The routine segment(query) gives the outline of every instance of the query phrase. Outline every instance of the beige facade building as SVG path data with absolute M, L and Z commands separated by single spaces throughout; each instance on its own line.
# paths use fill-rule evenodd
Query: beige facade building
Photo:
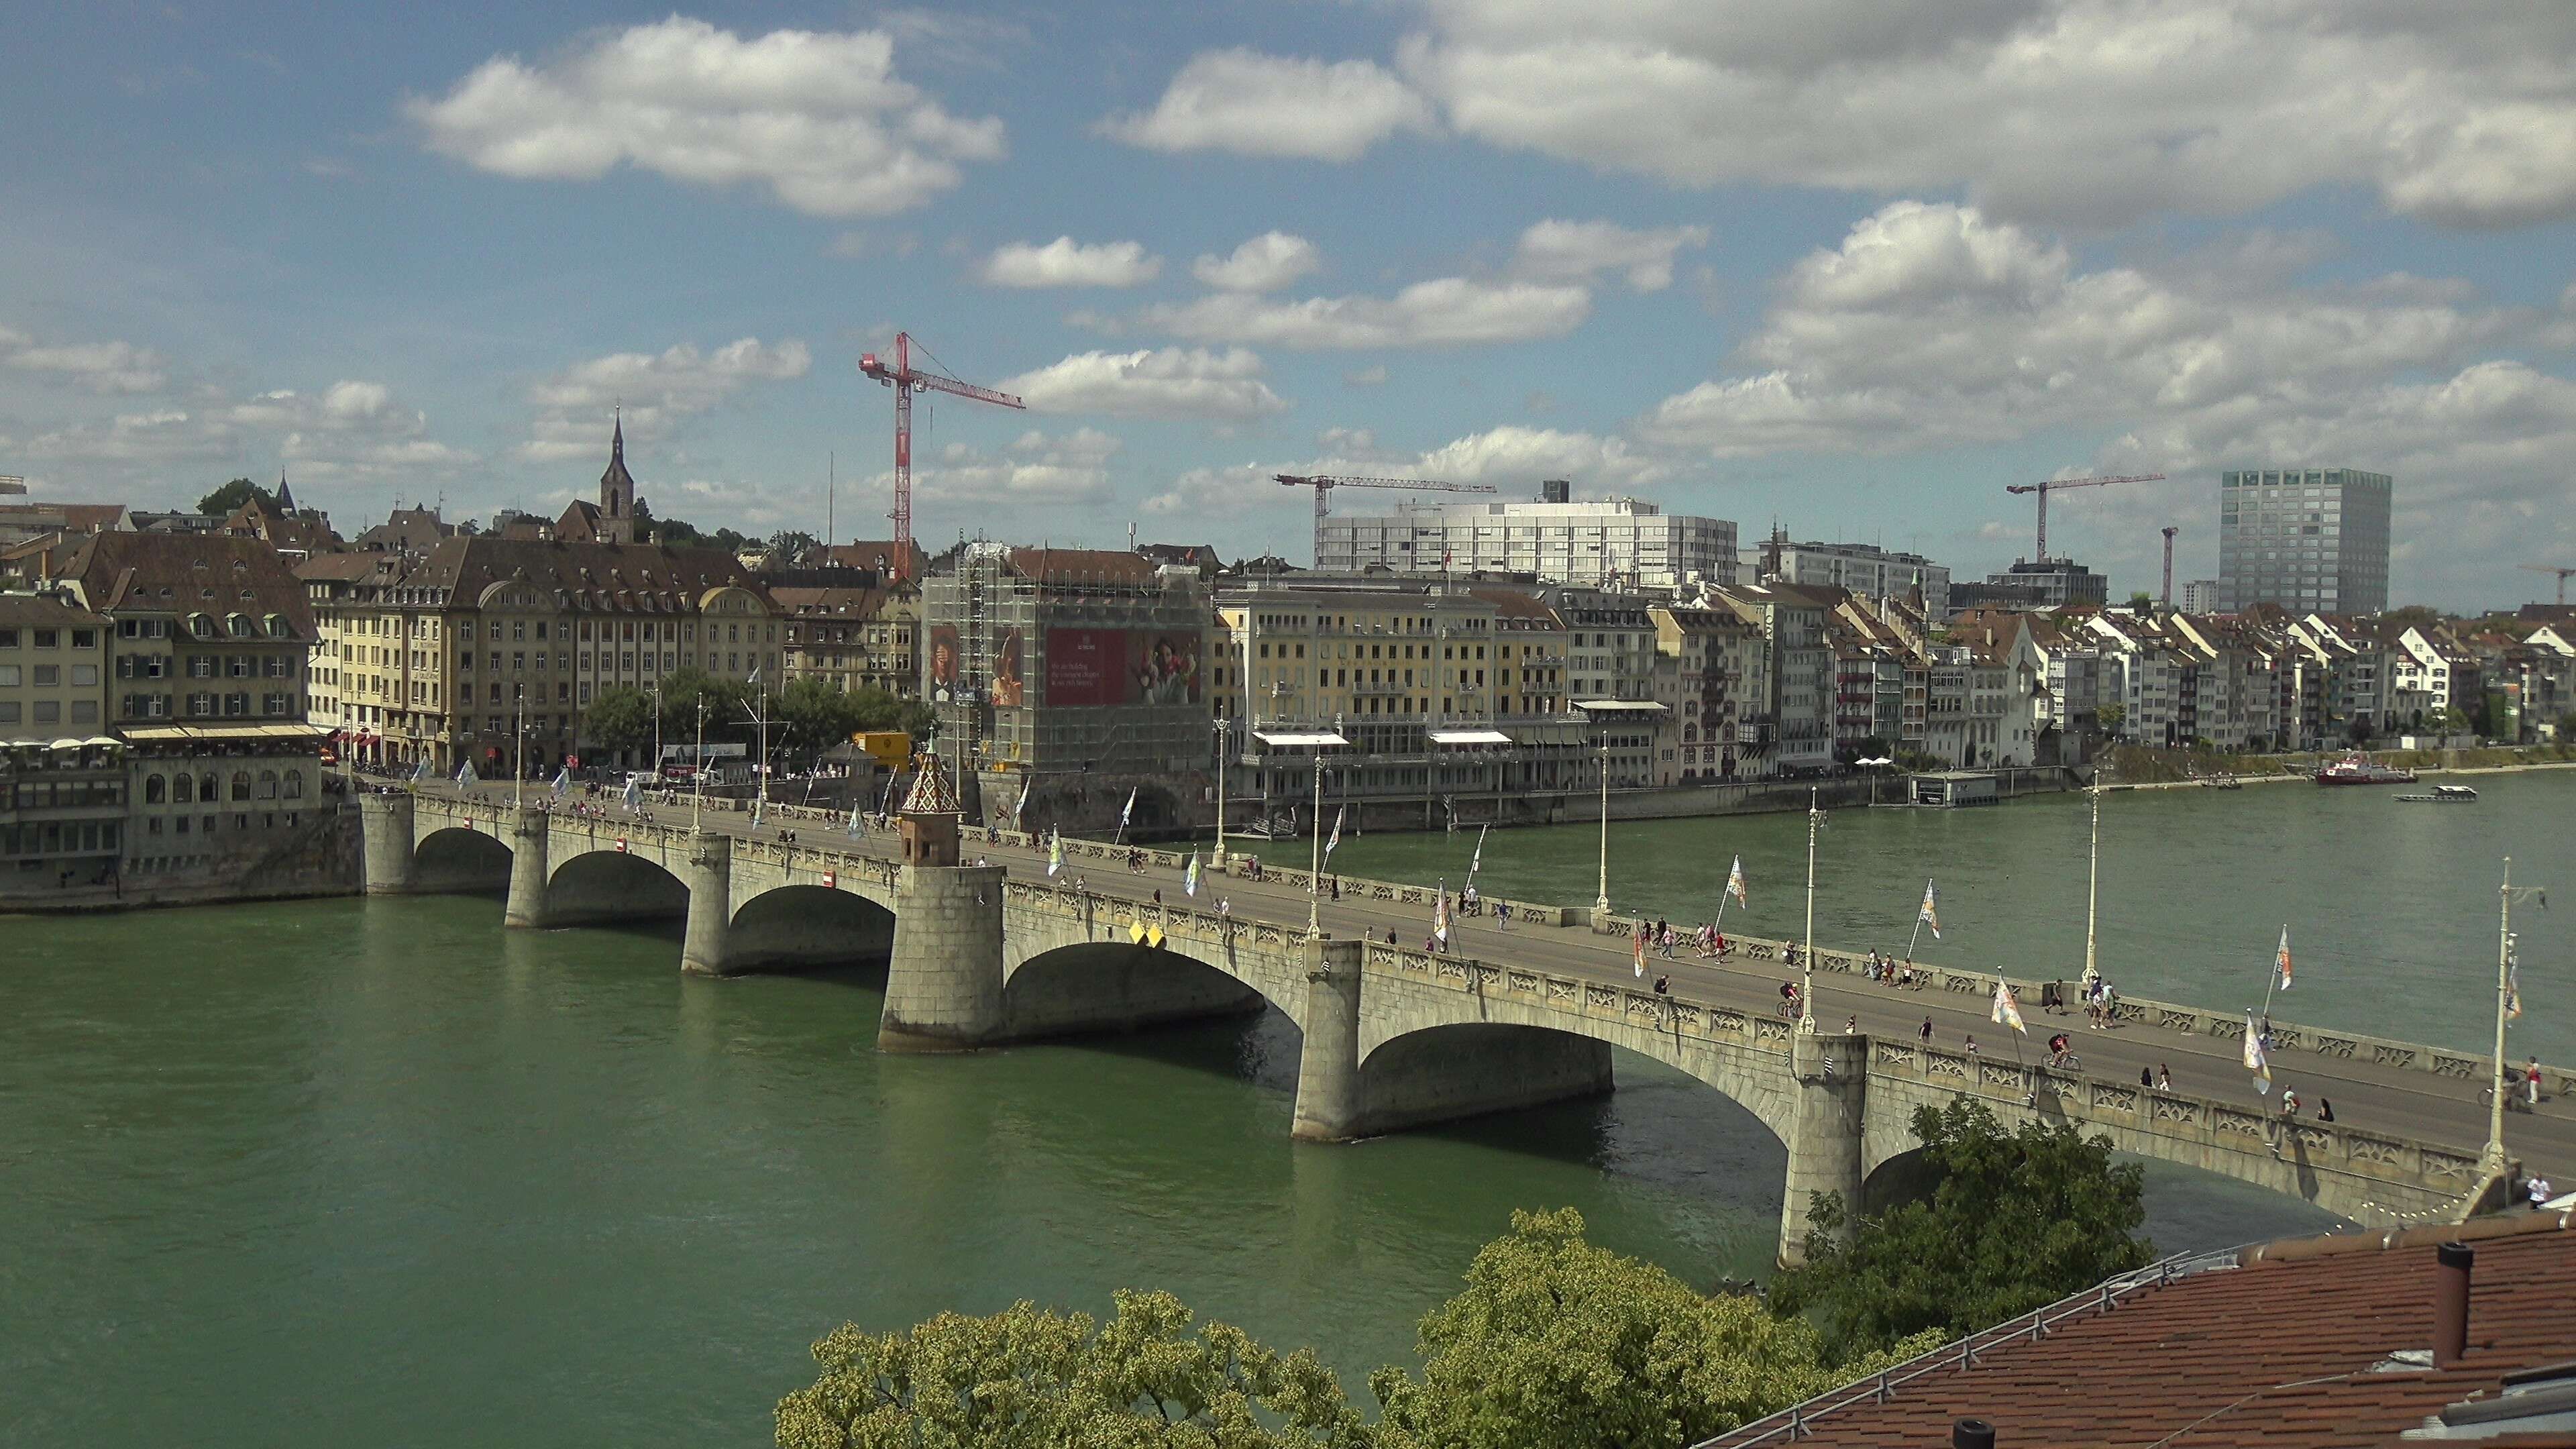
M 771 585 L 769 592 L 784 619 L 784 680 L 820 679 L 845 693 L 873 688 L 905 698 L 917 697 L 920 683 L 920 595 L 917 587 L 856 588 Z
M 121 853 L 126 783 L 121 744 L 102 734 L 111 625 L 106 618 L 50 596 L 0 594 L 0 895 L 86 883 L 113 866 Z

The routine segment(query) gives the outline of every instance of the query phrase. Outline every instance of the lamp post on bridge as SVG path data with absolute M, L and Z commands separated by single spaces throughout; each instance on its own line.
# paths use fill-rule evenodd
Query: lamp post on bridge
M 1811 786 L 1811 803 L 1808 815 L 1807 876 L 1804 939 L 1801 951 L 1802 970 L 1800 1031 L 1811 1036 L 1818 1030 L 1814 1011 L 1814 916 L 1816 881 L 1816 852 L 1818 833 L 1826 815 L 1818 805 L 1818 790 Z
M 1595 909 L 1596 917 L 1606 917 L 1611 909 L 1607 886 L 1607 851 L 1608 835 L 1607 796 L 1610 762 L 1610 747 L 1606 724 L 1598 724 L 1599 795 L 1600 819 L 1598 885 Z
M 1212 721 L 1217 753 L 1216 838 L 1214 853 L 1216 867 L 1221 873 L 1224 869 L 1227 861 L 1225 822 L 1225 779 L 1227 756 L 1230 752 L 1231 734 L 1228 721 L 1220 714 Z
M 2513 1004 L 2514 937 L 2510 927 L 2511 907 L 2518 899 L 2538 899 L 2545 905 L 2545 892 L 2539 887 L 2514 887 L 2511 882 L 2511 856 L 2504 860 L 2501 887 L 2497 987 L 2488 1138 L 2480 1161 L 2484 1173 L 2500 1172 L 2508 1165 L 2503 1139 L 2507 1091 L 2505 1077 L 2505 1046 L 2509 1009 Z
M 1310 939 L 1320 935 L 1320 931 L 1321 809 L 1323 794 L 1323 745 L 1317 744 L 1313 760 L 1313 817 L 1310 830 L 1309 916 L 1307 934 Z

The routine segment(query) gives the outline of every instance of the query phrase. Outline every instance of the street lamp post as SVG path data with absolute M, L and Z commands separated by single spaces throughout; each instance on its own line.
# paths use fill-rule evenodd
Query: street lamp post
M 525 701 L 523 691 L 516 703 L 514 722 L 514 747 L 513 758 L 514 776 L 513 805 L 514 813 L 523 807 L 525 774 L 524 763 L 525 731 Z
M 2489 1134 L 2482 1157 L 2482 1170 L 2491 1173 L 2503 1170 L 2507 1164 L 2503 1135 L 2505 1109 L 2508 1096 L 2505 1079 L 2505 1047 L 2509 1004 L 2512 994 L 2513 936 L 2510 925 L 2511 907 L 2517 899 L 2543 896 L 2538 887 L 2515 888 L 2511 882 L 2511 857 L 2505 857 L 2501 888 L 2497 987 L 2490 1103 Z
M 656 678 L 648 683 L 647 691 L 653 702 L 654 710 L 654 750 L 649 766 L 658 781 L 660 777 L 662 758 L 662 717 L 663 705 L 660 680 Z
M 1606 917 L 1610 910 L 1610 901 L 1607 888 L 1607 846 L 1608 838 L 1607 795 L 1609 766 L 1609 737 L 1605 726 L 1599 737 L 1599 772 L 1600 826 L 1598 886 L 1595 910 L 1598 916 Z
M 2097 766 L 2097 775 L 2089 791 L 2091 798 L 2091 837 L 2089 851 L 2086 950 L 2083 982 L 2088 990 L 2099 980 L 2097 949 L 2099 834 L 2100 805 L 2102 789 Z
M 1221 872 L 1226 865 L 1225 798 L 1225 775 L 1228 755 L 1230 751 L 1230 732 L 1227 722 L 1221 715 L 1212 722 L 1217 748 L 1217 779 L 1215 865 Z
M 1818 833 L 1826 814 L 1818 807 L 1818 791 L 1811 786 L 1811 802 L 1808 819 L 1807 878 L 1804 941 L 1801 952 L 1802 979 L 1800 1031 L 1812 1035 L 1817 1029 L 1814 1007 L 1814 917 L 1816 882 L 1816 852 Z
M 704 783 L 704 725 L 707 706 L 702 694 L 697 703 L 695 758 L 693 763 L 692 832 L 702 832 L 702 810 Z
M 1321 806 L 1323 795 L 1322 747 L 1318 745 L 1314 754 L 1313 817 L 1311 828 L 1308 937 L 1312 938 L 1320 935 L 1319 911 L 1322 831 L 1321 826 Z
M 764 684 L 760 699 L 760 708 L 756 711 L 746 705 L 746 712 L 756 725 L 759 757 L 755 770 L 756 797 L 751 823 L 756 827 L 764 822 L 766 797 L 770 777 L 769 756 L 767 746 L 770 721 L 766 709 L 766 688 Z

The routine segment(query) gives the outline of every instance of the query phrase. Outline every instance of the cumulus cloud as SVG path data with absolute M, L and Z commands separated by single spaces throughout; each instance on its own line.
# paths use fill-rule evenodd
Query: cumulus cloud
M 1095 351 L 1071 355 L 1057 363 L 1004 381 L 999 388 L 1020 395 L 1037 411 L 1238 422 L 1284 411 L 1287 406 L 1262 379 L 1265 367 L 1259 355 L 1244 349 L 1170 348 L 1122 353 Z
M 586 361 L 537 383 L 529 397 L 539 410 L 530 439 L 517 450 L 524 459 L 548 461 L 599 456 L 605 447 L 609 411 L 622 406 L 624 426 L 630 437 L 663 437 L 678 420 L 716 407 L 752 383 L 798 378 L 810 370 L 810 352 L 803 342 L 790 339 L 771 345 L 748 336 L 707 353 L 685 343 L 658 353 L 618 353 Z
M 1388 298 L 1351 296 L 1278 301 L 1243 293 L 1218 293 L 1186 303 L 1148 307 L 1139 314 L 1140 325 L 1192 340 L 1275 344 L 1300 349 L 1434 346 L 1521 341 L 1567 335 L 1589 317 L 1591 293 L 1583 287 L 1451 277 L 1417 283 Z
M 139 394 L 159 391 L 167 381 L 165 360 L 156 352 L 121 341 L 44 345 L 25 334 L 0 326 L 0 366 L 43 375 L 102 394 Z
M 1273 230 L 1245 241 L 1225 258 L 1202 254 L 1193 264 L 1192 273 L 1197 280 L 1219 290 L 1257 293 L 1277 290 L 1321 269 L 1321 258 L 1315 246 L 1304 237 Z
M 432 438 L 426 414 L 400 404 L 386 385 L 371 381 L 341 380 L 315 394 L 283 388 L 232 400 L 211 393 L 188 404 L 119 414 L 42 433 L 28 440 L 28 453 L 56 465 L 58 474 L 120 482 L 157 481 L 163 469 L 248 468 L 254 459 L 281 461 L 298 481 L 407 481 L 446 476 L 477 462 L 475 455 Z
M 1570 477 L 1595 490 L 1650 484 L 1669 477 L 1668 467 L 1618 437 L 1508 425 L 1457 438 L 1436 448 L 1410 454 L 1380 448 L 1372 430 L 1335 427 L 1319 435 L 1320 455 L 1306 459 L 1191 469 L 1177 476 L 1169 488 L 1146 499 L 1145 511 L 1158 514 L 1213 512 L 1233 516 L 1248 508 L 1311 507 L 1306 491 L 1278 487 L 1274 474 L 1305 476 L 1347 474 L 1489 484 L 1505 495 L 1527 494 L 1544 477 Z
M 1019 241 L 997 248 L 980 268 L 981 280 L 991 285 L 1018 288 L 1080 287 L 1126 288 L 1153 280 L 1161 271 L 1162 259 L 1148 254 L 1142 244 L 1131 240 L 1083 245 L 1064 235 L 1042 246 Z
M 2449 225 L 2514 225 L 2576 211 L 2576 9 L 2561 5 L 2409 5 L 2322 0 L 1983 0 L 1893 9 L 1875 0 L 1822 0 L 1787 8 L 1759 0 L 1648 0 L 1569 7 L 1532 0 L 1428 0 L 1431 25 L 1399 46 L 1399 68 L 1415 90 L 1439 102 L 1453 130 L 1492 144 L 1693 187 L 1747 181 L 1897 194 L 1962 187 L 1992 213 L 2082 227 L 2112 226 L 2163 209 L 2234 214 L 2317 185 L 2366 185 L 2395 211 Z
M 1705 247 L 1711 234 L 1705 226 L 1682 226 L 1635 230 L 1604 221 L 1578 222 L 1549 219 L 1526 228 L 1516 247 L 1514 269 L 1520 275 L 1543 281 L 1590 281 L 1605 269 L 1621 271 L 1632 290 L 1642 293 L 1664 290 L 1672 284 L 1675 254 L 1684 247 Z
M 2089 494 L 2069 529 L 2091 520 L 2112 538 L 2151 539 L 2155 524 L 2204 513 L 2212 474 L 2225 467 L 2347 465 L 2398 474 L 2400 523 L 2470 543 L 2482 517 L 2500 547 L 2520 509 L 2553 517 L 2565 504 L 2563 458 L 2576 441 L 2576 383 L 2502 354 L 2550 347 L 2562 319 L 2549 310 L 2483 306 L 2446 281 L 2408 277 L 2297 289 L 2260 264 L 2239 272 L 2197 263 L 2174 274 L 2120 266 L 2080 269 L 2064 246 L 1969 207 L 1905 201 L 1859 221 L 1839 246 L 1804 257 L 1782 280 L 1775 303 L 1740 350 L 1744 368 L 1663 399 L 1638 425 L 1644 441 L 1726 457 L 1797 452 L 1895 454 L 2063 434 L 2106 439 L 2083 466 L 2173 475 L 2170 484 Z
M 1430 104 L 1384 67 L 1366 60 L 1335 62 L 1273 56 L 1238 48 L 1200 53 L 1184 64 L 1151 112 L 1111 116 L 1100 123 L 1100 132 L 1131 145 L 1169 152 L 1220 150 L 1243 155 L 1349 161 L 1398 132 L 1431 132 L 1435 123 Z
M 698 186 L 763 186 L 789 208 L 821 216 L 880 215 L 911 209 L 960 184 L 963 163 L 998 161 L 1006 149 L 1000 120 L 956 117 L 894 74 L 892 37 L 884 31 L 818 32 L 781 30 L 749 39 L 676 14 L 664 21 L 599 35 L 548 62 L 531 65 L 514 56 L 496 56 L 461 79 L 443 97 L 408 101 L 405 109 L 431 149 L 483 170 L 519 179 L 596 180 L 621 163 Z
M 1031 429 L 1002 449 L 984 449 L 956 441 L 940 447 L 933 456 L 917 461 L 913 471 L 916 506 L 1011 504 L 1032 507 L 1097 504 L 1108 500 L 1114 491 L 1109 466 L 1124 446 L 1119 438 L 1093 429 L 1083 427 L 1070 434 L 1054 435 Z M 892 474 L 878 474 L 874 485 L 891 497 Z

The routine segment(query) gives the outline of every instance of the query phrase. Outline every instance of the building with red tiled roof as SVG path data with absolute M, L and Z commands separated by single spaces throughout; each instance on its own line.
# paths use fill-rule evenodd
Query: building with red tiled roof
M 2467 1224 L 2297 1240 L 2145 1270 L 1935 1351 L 1918 1361 L 1709 1440 L 1701 1449 L 1797 1444 L 1822 1449 L 1946 1445 L 1962 1417 L 1990 1424 L 1996 1449 L 2099 1445 L 2167 1449 L 2350 1449 L 2415 1443 L 2429 1421 L 2452 1426 L 2439 1439 L 2518 1434 L 2486 1443 L 2575 1444 L 2576 1399 L 2576 1214 L 2553 1210 L 2483 1218 Z M 2445 1277 L 2465 1281 L 2465 1331 L 2453 1345 L 2439 1342 Z M 2446 1241 L 2464 1246 L 2447 1271 L 2440 1261 Z

